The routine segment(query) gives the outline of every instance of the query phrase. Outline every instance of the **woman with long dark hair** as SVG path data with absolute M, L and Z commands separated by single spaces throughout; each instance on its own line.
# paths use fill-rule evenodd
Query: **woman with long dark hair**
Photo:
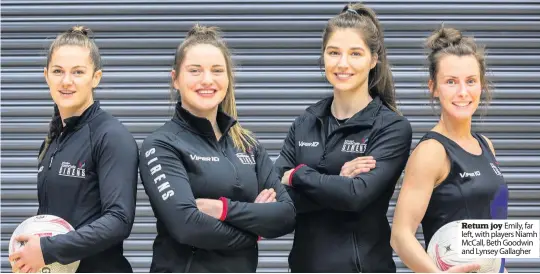
M 288 260 L 292 272 L 396 272 L 396 267 L 392 257 L 392 249 L 390 245 L 390 227 L 386 216 L 390 200 L 408 157 L 412 138 L 412 130 L 409 123 L 397 110 L 392 75 L 387 59 L 382 29 L 374 11 L 363 4 L 352 4 L 346 6 L 339 14 L 329 20 L 324 31 L 321 56 L 326 77 L 333 87 L 333 95 L 314 104 L 295 120 L 289 131 L 275 166 L 297 208 L 297 215 L 293 247 Z

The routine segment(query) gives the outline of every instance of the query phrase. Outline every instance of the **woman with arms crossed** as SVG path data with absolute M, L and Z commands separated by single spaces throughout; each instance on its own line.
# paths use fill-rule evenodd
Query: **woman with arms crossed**
M 100 101 L 94 101 L 93 90 L 99 84 L 102 74 L 101 60 L 99 50 L 93 40 L 88 37 L 90 29 L 80 26 L 58 35 L 49 48 L 44 75 L 54 102 L 54 114 L 48 134 L 40 149 L 38 161 L 38 194 L 39 204 L 38 215 L 45 214 L 55 215 L 62 218 L 74 227 L 75 231 L 51 237 L 20 235 L 16 240 L 28 242 L 21 249 L 10 256 L 10 260 L 15 261 L 14 269 L 23 272 L 35 272 L 45 265 L 55 262 L 66 264 L 81 260 L 77 272 L 132 272 L 131 266 L 123 254 L 123 241 L 130 235 L 135 215 L 136 187 L 137 182 L 138 148 L 133 136 L 118 120 L 100 108 Z
M 304 114 L 297 118 L 290 129 L 279 157 L 275 165 L 295 204 L 297 211 L 294 244 L 288 260 L 292 272 L 396 272 L 390 245 L 390 227 L 386 216 L 390 200 L 408 157 L 412 138 L 412 130 L 408 121 L 397 113 L 394 88 L 391 71 L 387 62 L 382 29 L 373 11 L 362 4 L 346 5 L 341 13 L 330 20 L 323 35 L 322 56 L 327 79 L 333 86 L 333 95 L 309 107 Z
M 482 49 L 477 46 L 471 37 L 463 37 L 459 30 L 448 28 L 441 28 L 430 36 L 426 45 L 431 51 L 429 57 L 429 68 L 430 78 L 428 83 L 432 98 L 438 98 L 441 110 L 440 120 L 432 130 L 425 134 L 413 152 L 406 167 L 403 185 L 397 203 L 392 230 L 391 244 L 404 263 L 414 272 L 468 272 L 480 267 L 476 264 L 458 265 L 449 268 L 433 263 L 415 236 L 419 224 L 422 223 L 426 248 L 432 236 L 442 226 L 453 221 L 467 219 L 507 219 L 508 190 L 505 181 L 499 169 L 492 143 L 487 137 L 471 131 L 472 117 L 480 103 L 481 97 L 489 98 L 489 90 L 485 74 L 486 68 Z
M 273 171 L 273 164 L 264 148 L 253 136 L 236 121 L 237 116 L 234 93 L 234 78 L 231 58 L 227 47 L 215 28 L 195 25 L 189 32 L 185 41 L 178 47 L 171 76 L 174 88 L 180 95 L 173 118 L 144 141 L 140 153 L 140 167 L 141 177 L 156 217 L 158 234 L 155 240 L 151 272 L 255 272 L 258 264 L 258 236 L 273 238 L 292 232 L 294 226 L 295 208 L 280 180 Z

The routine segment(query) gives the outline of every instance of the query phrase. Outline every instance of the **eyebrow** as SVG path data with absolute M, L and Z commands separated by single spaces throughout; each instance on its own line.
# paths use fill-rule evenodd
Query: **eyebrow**
M 443 77 L 458 78 L 459 78 L 458 76 L 448 75 L 443 75 Z M 472 75 L 466 76 L 466 78 L 477 77 L 479 76 L 475 74 L 476 75 Z
M 202 67 L 201 65 L 195 64 L 188 64 L 185 66 L 192 67 Z M 224 67 L 224 65 L 214 64 L 216 65 L 212 65 L 212 67 Z
M 354 50 L 360 50 L 364 51 L 364 48 L 360 47 L 353 47 L 349 49 Z M 327 46 L 327 49 L 339 49 L 338 47 L 332 46 Z
M 76 66 L 73 68 L 85 68 L 85 69 L 88 67 L 84 66 Z M 61 66 L 57 65 L 52 65 L 52 67 L 54 67 L 63 68 Z

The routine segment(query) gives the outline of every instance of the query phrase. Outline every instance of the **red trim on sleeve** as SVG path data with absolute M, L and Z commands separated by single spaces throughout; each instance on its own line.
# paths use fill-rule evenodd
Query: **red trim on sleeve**
M 223 208 L 222 213 L 219 219 L 220 221 L 224 221 L 226 219 L 228 208 L 228 202 L 226 198 L 224 197 L 220 197 L 219 200 L 221 200 L 223 204 Z
M 260 236 L 258 236 L 257 242 L 261 240 L 263 238 Z
M 288 182 L 289 187 L 290 186 L 292 186 L 292 181 L 294 173 L 300 168 L 304 166 L 305 166 L 305 164 L 301 164 L 299 165 L 293 169 L 293 170 L 290 174 Z

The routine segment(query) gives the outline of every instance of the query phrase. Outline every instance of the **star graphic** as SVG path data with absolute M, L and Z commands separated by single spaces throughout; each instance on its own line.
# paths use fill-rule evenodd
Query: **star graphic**
M 445 252 L 447 252 L 452 251 L 451 246 L 452 245 L 447 245 L 449 246 L 444 246 L 445 250 Z

